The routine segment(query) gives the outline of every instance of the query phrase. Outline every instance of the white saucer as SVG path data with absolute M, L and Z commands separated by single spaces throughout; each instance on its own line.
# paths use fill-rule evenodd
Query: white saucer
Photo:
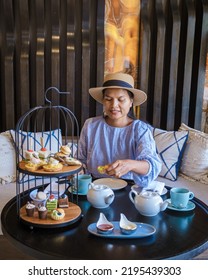
M 168 204 L 167 208 L 175 211 L 182 211 L 182 212 L 186 211 L 190 211 L 194 209 L 195 208 L 195 204 L 191 201 L 189 201 L 187 207 L 183 208 L 178 208 L 174 207 L 171 203 L 171 201 L 172 200 L 168 199 L 167 198 Z
M 102 178 L 98 179 L 92 182 L 95 184 L 100 184 L 109 186 L 112 190 L 119 190 L 126 187 L 127 186 L 127 182 L 121 179 L 113 178 Z

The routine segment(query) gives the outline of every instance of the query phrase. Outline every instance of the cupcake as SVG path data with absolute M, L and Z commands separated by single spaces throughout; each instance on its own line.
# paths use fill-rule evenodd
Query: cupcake
M 47 217 L 47 212 L 48 212 L 46 207 L 44 205 L 40 205 L 38 208 L 38 211 L 39 219 L 46 219 Z
M 27 216 L 32 217 L 34 216 L 35 209 L 35 205 L 31 202 L 27 202 L 26 207 L 25 205 Z

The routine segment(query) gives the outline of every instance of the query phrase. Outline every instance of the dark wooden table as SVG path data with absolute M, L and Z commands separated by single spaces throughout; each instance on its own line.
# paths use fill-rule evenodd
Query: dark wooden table
M 205 250 L 208 246 L 208 206 L 196 198 L 192 200 L 197 206 L 194 210 L 187 212 L 178 212 L 167 209 L 154 217 L 147 217 L 140 215 L 130 200 L 128 196 L 130 189 L 130 184 L 122 190 L 115 191 L 115 200 L 108 208 L 100 210 L 91 207 L 85 196 L 79 197 L 79 205 L 82 210 L 83 217 L 73 225 L 61 228 L 35 228 L 32 230 L 26 225 L 22 224 L 19 220 L 16 213 L 16 199 L 14 198 L 4 207 L 1 218 L 2 224 L 2 228 L 4 235 L 23 251 L 39 259 L 84 259 L 88 260 L 97 259 L 112 259 L 135 260 L 140 259 L 144 260 L 151 259 L 191 259 Z M 100 212 L 103 212 L 110 221 L 119 221 L 120 217 L 120 213 L 124 213 L 130 221 L 147 223 L 153 225 L 156 229 L 156 233 L 148 237 L 137 239 L 113 239 L 97 237 L 89 233 L 87 229 L 88 225 L 97 221 L 99 217 Z M 169 192 L 162 198 L 165 199 L 169 197 Z

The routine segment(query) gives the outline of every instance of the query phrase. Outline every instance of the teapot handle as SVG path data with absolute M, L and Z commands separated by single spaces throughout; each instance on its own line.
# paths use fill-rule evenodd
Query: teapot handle
M 129 193 L 129 197 L 132 203 L 134 204 L 134 198 L 137 194 L 138 193 L 134 190 L 131 190 Z
M 93 184 L 92 182 L 88 184 L 88 189 L 90 189 L 94 187 L 94 182 Z

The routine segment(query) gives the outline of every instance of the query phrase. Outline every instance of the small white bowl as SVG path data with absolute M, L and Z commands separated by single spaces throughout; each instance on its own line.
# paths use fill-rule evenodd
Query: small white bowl
M 96 225 L 97 228 L 97 232 L 103 234 L 108 234 L 112 233 L 113 229 L 114 229 L 114 225 L 110 222 L 107 219 L 103 213 L 100 213 L 100 216 L 98 221 Z
M 137 227 L 138 226 L 134 223 L 128 220 L 125 215 L 121 213 L 120 216 L 120 224 L 119 222 L 121 233 L 124 234 L 128 235 L 131 234 L 136 231 Z
M 36 189 L 30 192 L 30 197 L 33 201 L 37 209 L 40 204 L 41 204 L 45 206 L 47 200 L 49 196 L 48 192 L 44 192 L 46 193 L 46 198 L 45 200 L 41 200 L 36 198 L 38 190 Z

